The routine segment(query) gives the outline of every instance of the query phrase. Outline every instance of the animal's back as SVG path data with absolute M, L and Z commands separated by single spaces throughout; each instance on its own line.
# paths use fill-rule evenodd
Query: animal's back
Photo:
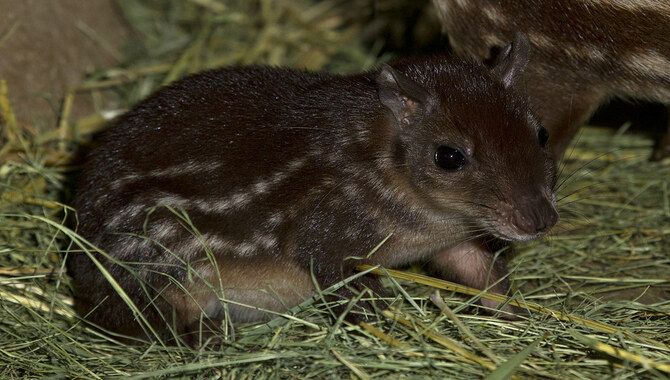
M 254 189 L 239 188 L 258 180 L 256 192 L 261 193 L 264 187 L 260 179 L 280 176 L 306 159 L 308 150 L 327 145 L 326 138 L 337 136 L 336 131 L 328 131 L 328 115 L 325 111 L 341 91 L 331 77 L 325 74 L 257 67 L 209 71 L 193 76 L 163 89 L 123 116 L 106 132 L 83 172 L 76 205 L 82 220 L 99 218 L 125 206 L 134 206 L 129 197 L 135 200 L 143 194 L 147 195 L 145 207 L 159 203 L 161 198 L 180 197 L 187 199 L 227 195 L 236 189 L 254 194 Z M 374 95 L 374 89 L 357 94 L 348 89 L 350 102 L 365 102 Z M 86 235 L 91 223 L 81 223 Z M 241 200 L 236 198 L 229 201 L 233 204 Z M 342 96 L 336 101 L 343 103 Z M 99 229 L 104 225 L 93 225 Z
M 337 130 L 347 124 L 341 117 L 341 110 L 359 108 L 375 96 L 374 87 L 363 77 L 337 78 L 326 74 L 261 67 L 248 67 L 210 71 L 187 78 L 161 90 L 121 117 L 103 136 L 82 173 L 75 205 L 78 212 L 78 232 L 119 262 L 129 265 L 104 265 L 138 304 L 147 305 L 146 290 L 141 288 L 142 283 L 165 288 L 171 281 L 184 282 L 187 276 L 186 268 L 206 258 L 206 247 L 234 257 L 249 258 L 262 251 L 265 258 L 279 257 L 279 243 L 290 228 L 285 222 L 289 215 L 322 191 L 324 177 L 333 176 L 323 158 L 346 136 Z M 72 267 L 80 293 L 84 313 L 96 308 L 96 302 L 109 296 L 112 303 L 122 302 L 111 287 L 101 279 L 98 269 L 84 254 L 72 258 Z M 105 325 L 131 326 L 132 314 L 107 313 L 103 308 L 92 321 Z M 172 256 L 157 248 L 155 241 L 173 251 Z M 148 317 L 154 321 L 163 317 L 149 311 Z M 160 294 L 160 289 L 152 289 L 149 294 Z M 171 278 L 154 272 L 166 272 Z M 340 117 L 333 121 L 333 111 Z

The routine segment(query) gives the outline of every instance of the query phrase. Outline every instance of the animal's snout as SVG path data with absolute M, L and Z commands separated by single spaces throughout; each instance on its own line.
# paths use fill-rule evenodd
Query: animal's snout
M 511 217 L 511 223 L 522 233 L 530 235 L 539 235 L 548 232 L 557 222 L 559 218 L 558 214 L 552 202 L 544 197 L 540 197 L 532 200 L 528 199 L 517 206 Z

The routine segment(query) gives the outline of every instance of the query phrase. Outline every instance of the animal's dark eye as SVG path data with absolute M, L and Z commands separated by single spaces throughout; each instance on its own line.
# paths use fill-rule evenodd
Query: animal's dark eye
M 461 169 L 466 163 L 466 159 L 464 155 L 457 149 L 444 145 L 437 148 L 434 158 L 436 164 L 441 168 L 448 171 L 457 171 Z
M 540 145 L 543 149 L 545 147 L 547 142 L 549 138 L 549 134 L 547 130 L 543 127 L 540 127 L 538 131 L 538 137 Z

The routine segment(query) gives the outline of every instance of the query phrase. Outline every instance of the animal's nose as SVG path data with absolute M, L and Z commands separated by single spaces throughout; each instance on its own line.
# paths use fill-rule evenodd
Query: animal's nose
M 512 219 L 512 223 L 521 231 L 528 234 L 534 234 L 545 233 L 551 229 L 557 222 L 559 217 L 557 212 L 551 202 L 545 199 L 541 199 L 534 202 L 526 202 L 514 211 Z

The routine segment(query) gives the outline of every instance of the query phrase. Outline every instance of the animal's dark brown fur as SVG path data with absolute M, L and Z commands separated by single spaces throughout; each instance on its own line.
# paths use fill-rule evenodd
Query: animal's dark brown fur
M 483 66 L 447 57 L 408 60 L 361 75 L 343 76 L 261 67 L 223 69 L 201 73 L 164 88 L 120 118 L 105 134 L 99 147 L 92 152 L 83 174 L 76 200 L 80 233 L 108 253 L 116 263 L 96 255 L 162 337 L 197 331 L 203 327 L 215 329 L 225 319 L 248 321 L 269 318 L 272 311 L 283 311 L 315 293 L 312 277 L 324 288 L 354 273 L 356 264 L 372 263 L 395 267 L 426 260 L 443 276 L 481 289 L 497 282 L 492 291 L 503 293 L 507 290 L 504 265 L 484 244 L 492 239 L 523 240 L 540 237 L 556 222 L 553 161 L 538 139 L 538 126 L 525 101 L 511 86 L 525 63 L 525 50 L 514 48 L 494 75 Z M 146 332 L 86 254 L 77 254 L 71 262 L 81 308 L 91 321 L 112 330 L 143 337 Z M 435 152 L 441 145 L 459 149 L 468 160 L 460 170 L 446 170 L 436 165 Z M 354 288 L 383 291 L 377 279 L 365 278 L 353 283 Z M 361 261 L 350 257 L 364 257 L 390 233 L 392 237 L 374 255 Z M 353 295 L 343 288 L 342 297 Z
M 613 97 L 631 98 L 659 102 L 670 107 L 670 5 L 667 1 L 603 0 L 574 0 L 558 1 L 536 0 L 502 1 L 482 0 L 433 0 L 452 47 L 459 55 L 483 61 L 489 60 L 520 31 L 527 36 L 533 48 L 528 67 L 520 79 L 519 88 L 528 93 L 535 110 L 551 136 L 549 143 L 556 158 L 560 159 L 579 128 L 601 104 Z M 670 130 L 665 135 L 652 157 L 658 159 L 670 156 Z

